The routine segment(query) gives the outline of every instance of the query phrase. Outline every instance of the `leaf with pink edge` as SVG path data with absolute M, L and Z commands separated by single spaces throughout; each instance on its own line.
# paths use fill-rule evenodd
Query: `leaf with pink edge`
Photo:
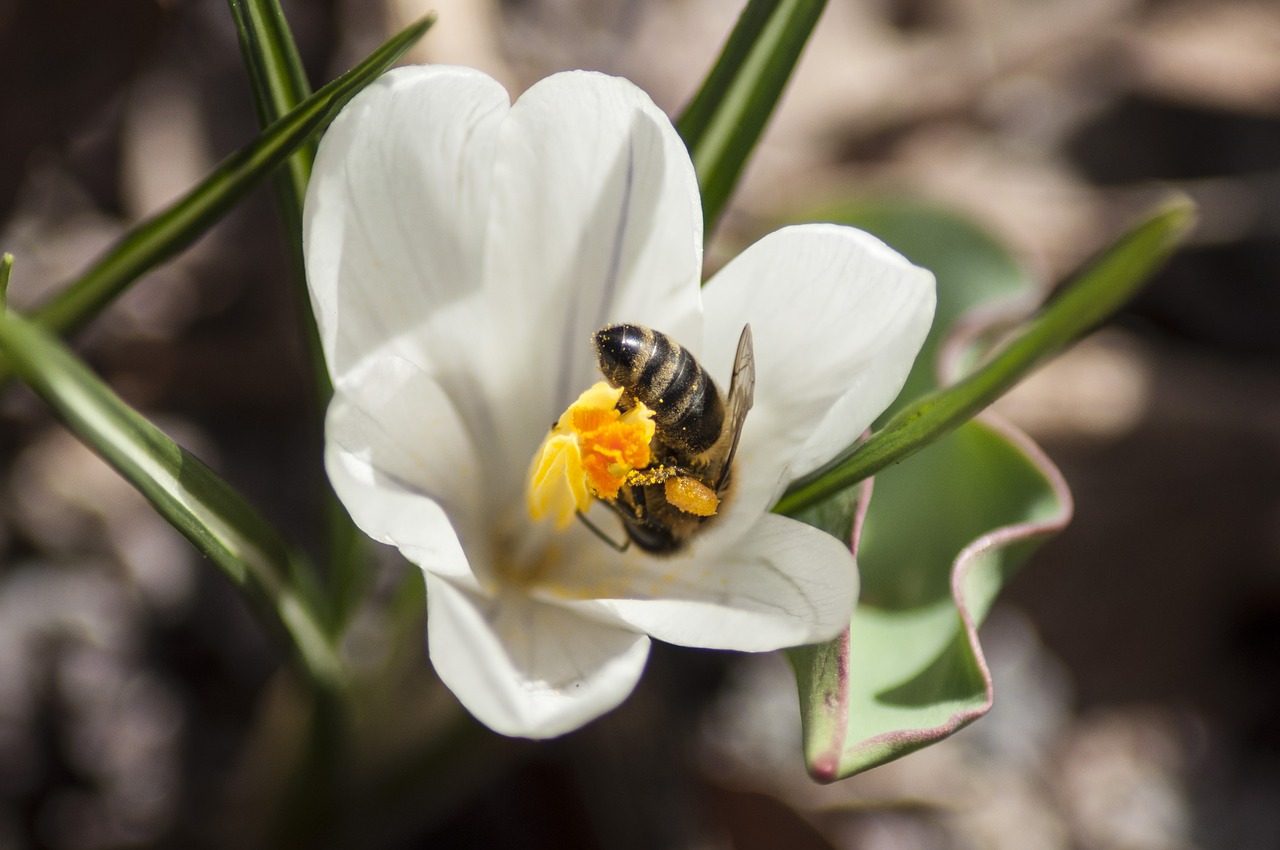
M 1064 526 L 1071 514 L 1070 494 L 1058 471 L 1027 437 L 990 416 L 966 424 L 942 440 L 866 482 L 801 514 L 801 518 L 853 542 L 862 575 L 861 599 L 848 631 L 828 644 L 791 652 L 800 690 L 806 758 L 813 777 L 830 782 L 893 759 L 947 736 L 990 709 L 992 685 L 975 631 L 1002 585 L 1046 535 Z M 1040 296 L 1039 286 L 994 238 L 961 215 L 912 201 L 861 202 L 826 212 L 823 217 L 865 228 L 938 276 L 938 306 L 934 326 L 898 401 L 888 411 L 938 387 L 938 372 L 956 374 L 940 360 L 955 361 L 978 329 L 1030 311 Z
M 989 710 L 992 698 L 991 679 L 975 632 L 1000 589 L 1044 537 L 1066 525 L 1071 513 L 1071 496 L 1060 474 L 1032 442 L 1012 427 L 990 418 L 968 422 L 950 435 L 876 477 L 874 486 L 859 487 L 858 509 L 866 512 L 864 522 L 854 512 L 853 535 L 862 577 L 862 595 L 848 631 L 827 645 L 797 649 L 791 655 L 802 697 L 806 760 L 815 779 L 832 781 L 889 761 L 951 734 Z M 830 520 L 840 511 L 824 506 Z

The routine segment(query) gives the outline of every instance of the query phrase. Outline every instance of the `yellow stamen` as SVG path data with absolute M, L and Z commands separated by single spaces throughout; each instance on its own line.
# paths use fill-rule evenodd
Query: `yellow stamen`
M 533 519 L 538 520 L 550 515 L 559 529 L 565 528 L 572 520 L 576 511 L 585 511 L 591 502 L 582 468 L 582 456 L 577 441 L 571 436 L 553 432 L 547 438 L 534 458 L 530 471 L 530 482 L 528 490 L 528 506 Z
M 587 510 L 592 498 L 614 499 L 632 471 L 650 464 L 650 444 L 655 430 L 652 411 L 640 403 L 624 414 L 616 408 L 623 391 L 600 381 L 587 390 L 565 411 L 535 454 L 530 470 L 527 494 L 530 514 L 536 521 L 550 515 L 558 529 L 567 527 L 576 513 Z

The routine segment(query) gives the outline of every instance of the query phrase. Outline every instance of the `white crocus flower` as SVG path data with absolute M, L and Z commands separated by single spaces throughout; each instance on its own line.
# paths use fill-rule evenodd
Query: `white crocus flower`
M 513 106 L 501 85 L 475 70 L 436 66 L 394 70 L 356 97 L 327 131 L 316 160 L 305 209 L 306 270 L 335 392 L 327 417 L 327 470 L 353 520 L 372 538 L 394 545 L 426 574 L 429 655 L 439 676 L 477 718 L 500 733 L 539 738 L 565 733 L 613 708 L 634 689 L 653 638 L 685 646 L 761 651 L 827 640 L 847 626 L 857 593 L 857 567 L 845 542 L 768 510 L 788 484 L 853 442 L 897 394 L 930 324 L 935 300 L 933 278 L 864 232 L 831 225 L 793 226 L 764 237 L 700 288 L 702 225 L 699 195 L 689 156 L 667 117 L 633 84 L 585 71 L 555 75 L 533 86 Z M 740 331 L 751 323 L 756 363 L 755 403 L 742 430 L 731 490 L 717 515 L 684 551 L 659 559 L 633 546 L 619 553 L 578 523 L 534 522 L 527 491 L 531 459 L 568 405 L 598 380 L 592 332 L 611 322 L 632 322 L 662 331 L 692 351 L 725 390 Z M 597 504 L 590 518 L 622 539 L 616 516 Z

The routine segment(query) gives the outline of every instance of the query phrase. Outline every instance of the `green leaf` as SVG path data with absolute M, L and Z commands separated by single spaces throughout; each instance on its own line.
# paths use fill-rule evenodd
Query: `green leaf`
M 251 83 L 260 123 L 266 127 L 294 108 L 311 93 L 293 38 L 278 0 L 228 0 Z M 293 151 L 274 178 L 277 199 L 294 266 L 295 301 L 311 368 L 318 422 L 333 390 L 306 284 L 301 234 L 304 199 L 316 151 L 314 137 Z M 330 570 L 331 621 L 335 630 L 341 628 L 353 612 L 370 576 L 364 560 L 363 536 L 326 483 L 323 504 L 327 536 L 325 549 Z
M 947 736 L 989 710 L 992 697 L 991 679 L 975 632 L 999 591 L 1044 536 L 1064 526 L 1071 514 L 1070 494 L 1058 471 L 1028 438 L 991 416 L 969 418 L 1034 365 L 1085 333 L 1121 304 L 1169 252 L 1190 224 L 1191 210 L 1186 203 L 1172 203 L 1130 231 L 1015 332 L 1008 343 L 953 387 L 934 391 L 938 376 L 956 378 L 964 353 L 955 343 L 1007 315 L 1035 287 L 998 245 L 963 222 L 911 205 L 861 205 L 826 217 L 866 227 L 936 273 L 939 286 L 938 317 L 927 344 L 928 362 L 918 363 L 907 392 L 929 394 L 906 405 L 865 446 L 898 428 L 925 425 L 936 412 L 928 400 L 981 389 L 983 400 L 898 456 L 871 469 L 875 477 L 850 478 L 827 499 L 785 501 L 779 508 L 854 543 L 863 587 L 849 630 L 831 644 L 792 651 L 804 719 L 806 760 L 814 777 L 828 782 L 876 766 Z
M 33 319 L 43 327 L 63 333 L 83 325 L 134 281 L 192 243 L 300 145 L 327 125 L 353 96 L 392 65 L 432 24 L 430 17 L 411 26 L 383 44 L 356 67 L 324 87 L 263 132 L 253 143 L 224 160 L 207 178 L 171 206 L 136 225 L 72 285 L 34 312 Z
M 991 679 L 975 632 L 998 592 L 1044 536 L 1063 527 L 1071 515 L 1070 494 L 1057 471 L 1028 439 L 1006 425 L 974 420 L 862 486 L 872 492 L 857 547 L 862 589 L 849 631 L 829 644 L 792 650 L 790 654 L 800 688 L 806 759 L 813 777 L 828 782 L 877 766 L 949 735 L 989 710 L 992 697 Z M 811 513 L 804 517 L 821 525 L 824 518 Z M 828 505 L 826 519 L 841 515 Z
M 260 125 L 265 128 L 292 110 L 311 93 L 297 49 L 281 8 L 276 0 L 228 0 L 249 77 Z M 319 335 L 306 290 L 301 236 L 303 203 L 316 151 L 314 136 L 295 149 L 274 177 L 277 199 L 294 267 L 295 301 L 298 307 L 318 398 L 322 406 L 333 392 L 325 365 Z
M 0 313 L 7 308 L 7 295 L 14 258 L 12 254 L 5 252 L 0 258 Z
M 12 312 L 0 317 L 0 350 L 17 374 L 35 390 L 78 437 L 126 478 L 161 514 L 219 568 L 265 618 L 287 636 L 306 675 L 320 686 L 331 690 L 341 679 L 340 662 L 324 630 L 309 572 L 285 542 L 231 487 L 122 401 L 52 334 Z
M 1164 205 L 1124 235 L 1067 284 L 1043 308 L 1016 329 L 1009 340 L 980 366 L 957 383 L 910 402 L 869 438 L 793 484 L 774 509 L 782 514 L 796 514 L 900 461 L 956 429 L 1010 389 L 1036 367 L 1097 326 L 1130 299 L 1175 248 L 1194 222 L 1194 208 L 1190 201 L 1180 197 Z
M 311 92 L 295 43 L 280 5 L 274 0 L 228 0 L 252 86 L 254 100 L 262 126 L 269 125 L 305 99 Z M 305 173 L 299 185 L 305 189 L 306 177 Z M 298 151 L 303 151 L 312 145 L 303 145 Z M 302 157 L 309 161 L 312 157 Z
M 756 145 L 825 6 L 825 0 L 750 0 L 710 73 L 675 125 L 690 151 L 702 194 L 705 238 L 711 234 L 752 150 Z

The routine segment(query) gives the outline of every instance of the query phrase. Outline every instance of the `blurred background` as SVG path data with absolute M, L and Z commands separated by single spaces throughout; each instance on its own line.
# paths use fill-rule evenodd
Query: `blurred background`
M 423 730 L 414 752 L 380 752 L 373 732 L 361 762 L 398 765 L 394 787 L 351 782 L 347 832 L 327 838 L 364 847 L 1013 848 L 1280 848 L 1280 65 L 1280 4 L 1270 0 L 832 0 L 707 257 L 712 266 L 776 224 L 846 199 L 900 194 L 963 212 L 996 235 L 1041 280 L 1055 282 L 1113 237 L 1161 184 L 1180 187 L 1202 206 L 1194 239 L 1119 319 L 1040 372 L 997 406 L 1056 459 L 1077 496 L 1076 520 L 1032 558 L 983 629 L 998 693 L 992 714 L 940 745 L 831 787 L 812 785 L 801 766 L 794 686 L 785 660 L 657 648 L 640 690 L 613 715 L 548 746 L 502 741 L 471 725 L 430 676 L 421 639 L 393 640 L 371 612 L 348 648 L 371 668 L 401 669 L 398 689 L 363 721 Z M 211 567 L 20 387 L 5 389 L 0 409 L 0 848 L 236 847 L 272 844 L 264 813 L 284 798 L 301 701 L 274 644 Z M 0 248 L 17 255 L 10 299 L 19 309 L 42 302 L 139 218 L 177 196 L 257 131 L 232 21 L 223 0 L 0 0 Z M 145 279 L 75 339 L 80 350 L 118 392 L 241 489 L 293 538 L 318 548 L 320 419 L 311 402 L 285 241 L 265 187 L 196 246 Z M 726 0 L 295 0 L 284 5 L 314 85 L 348 68 L 394 30 L 434 8 L 441 18 L 410 58 L 479 66 L 517 93 L 552 70 L 586 67 L 628 76 L 675 114 L 710 65 L 742 5 Z M 409 571 L 384 552 L 376 583 L 389 601 Z

